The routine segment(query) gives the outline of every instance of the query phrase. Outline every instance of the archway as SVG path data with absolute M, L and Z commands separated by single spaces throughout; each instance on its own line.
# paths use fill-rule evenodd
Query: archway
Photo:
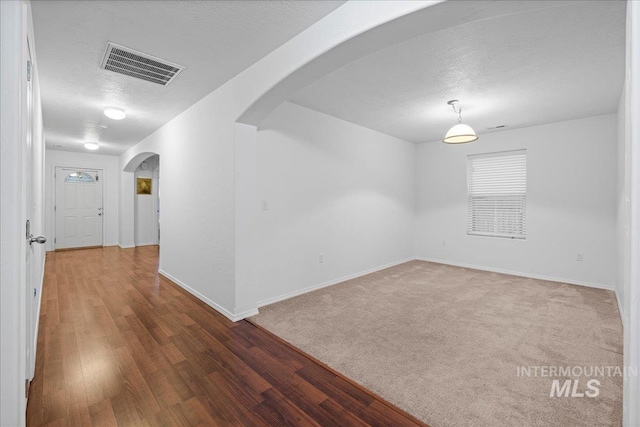
M 160 230 L 159 215 L 159 183 L 160 161 L 159 155 L 154 155 L 143 160 L 134 172 L 135 183 L 134 206 L 134 242 L 135 246 L 142 246 L 159 245 L 159 234 Z
M 238 318 L 250 316 L 258 310 L 255 298 L 257 282 L 255 267 L 257 263 L 256 238 L 257 222 L 257 159 L 256 143 L 257 127 L 269 114 L 299 91 L 320 78 L 355 60 L 387 47 L 427 34 L 462 25 L 470 22 L 526 12 L 531 10 L 548 7 L 547 3 L 538 1 L 522 2 L 453 2 L 436 0 L 432 1 L 389 3 L 376 10 L 363 10 L 358 2 L 349 2 L 340 8 L 333 16 L 336 20 L 328 19 L 319 22 L 312 31 L 306 32 L 288 43 L 286 55 L 284 48 L 264 58 L 234 79 L 233 89 L 247 87 L 254 89 L 261 84 L 259 96 L 257 90 L 252 93 L 254 99 L 244 98 L 234 106 L 239 109 L 245 107 L 240 114 L 234 113 L 235 183 L 235 266 L 234 311 Z M 335 31 L 339 13 L 352 26 L 348 31 Z M 325 50 L 314 50 L 317 37 L 321 32 Z M 287 62 L 289 54 L 296 55 L 297 61 Z M 274 76 L 273 70 L 279 70 L 280 76 Z M 276 77 L 271 81 L 263 76 Z
M 122 169 L 121 193 L 120 246 L 124 248 L 139 246 L 158 245 L 160 229 L 159 220 L 159 205 L 160 157 L 158 153 L 152 152 L 143 152 L 132 158 Z
M 443 2 L 435 0 L 408 2 L 348 2 L 205 97 L 122 155 L 121 246 L 134 247 L 133 200 L 128 197 L 133 191 L 133 173 L 128 166 L 134 161 L 133 170 L 149 154 L 161 154 L 163 158 L 163 172 L 172 179 L 163 182 L 163 252 L 160 257 L 160 271 L 234 321 L 256 314 L 255 286 L 257 202 L 256 161 L 256 127 L 268 113 L 308 84 L 355 59 L 374 51 L 419 35 L 463 24 L 467 22 L 520 12 L 549 5 L 542 1 L 518 2 Z M 207 187 L 193 186 L 191 175 L 180 172 L 199 169 L 208 171 L 207 179 L 213 184 Z M 185 206 L 204 206 L 206 209 L 184 209 Z

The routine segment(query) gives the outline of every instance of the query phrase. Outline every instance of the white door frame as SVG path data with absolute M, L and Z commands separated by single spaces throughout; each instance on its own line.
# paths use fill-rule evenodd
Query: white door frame
M 104 248 L 105 242 L 105 218 L 104 199 L 106 190 L 106 186 L 104 170 L 101 168 L 84 167 L 53 164 L 51 167 L 51 187 L 52 185 L 51 194 L 52 194 L 51 201 L 51 214 L 52 234 L 51 239 L 53 239 L 53 243 L 52 247 L 55 252 L 56 248 L 57 233 L 56 226 L 56 201 L 57 197 L 56 174 L 57 168 L 62 168 L 97 171 L 99 172 L 102 183 L 102 198 L 101 202 L 102 210 L 102 245 Z
M 25 150 L 26 126 L 31 126 L 24 114 L 26 91 L 27 61 L 25 53 L 27 37 L 31 35 L 28 2 L 0 2 L 0 68 L 2 96 L 0 100 L 2 113 L 0 140 L 2 151 L 0 162 L 0 233 L 2 237 L 0 244 L 0 332 L 0 408 L 0 425 L 24 425 L 26 416 L 26 381 L 25 374 L 27 370 L 26 350 L 25 261 L 26 233 L 26 209 L 25 184 L 23 178 L 23 161 Z
M 631 150 L 631 199 L 630 274 L 629 293 L 625 292 L 625 315 L 627 322 L 624 333 L 625 340 L 624 345 L 625 365 L 631 368 L 640 369 L 640 117 L 640 86 L 637 75 L 640 71 L 640 41 L 640 3 L 630 0 L 627 4 L 627 58 L 626 71 L 628 90 L 627 117 L 629 121 L 628 126 Z M 640 372 L 637 376 L 629 374 L 624 377 L 624 405 L 623 426 L 640 426 Z
M 155 245 L 159 245 L 159 188 L 159 155 L 158 158 L 158 164 L 152 172 L 152 181 L 154 184 L 155 189 L 152 189 L 153 201 L 154 225 L 154 238 L 153 240 Z
M 34 174 L 35 170 L 34 147 L 35 143 L 34 132 L 35 104 L 33 79 L 29 77 L 27 85 L 25 104 L 26 117 L 24 119 L 26 123 L 24 144 L 26 149 L 23 153 L 23 186 L 25 190 L 25 218 L 30 222 L 29 235 L 25 234 L 25 240 L 38 231 L 33 229 L 37 220 L 34 215 L 35 207 Z M 36 295 L 32 293 L 31 289 L 36 289 L 34 285 L 36 280 L 34 267 L 36 262 L 33 245 L 26 242 L 25 247 L 25 312 L 26 356 L 27 364 L 25 373 L 28 380 L 32 380 L 35 372 L 35 356 L 37 336 L 37 329 L 33 323 L 40 319 L 33 319 L 33 309 Z M 32 73 L 33 63 L 33 57 L 30 46 L 30 38 L 29 34 L 25 48 L 29 66 L 28 72 Z

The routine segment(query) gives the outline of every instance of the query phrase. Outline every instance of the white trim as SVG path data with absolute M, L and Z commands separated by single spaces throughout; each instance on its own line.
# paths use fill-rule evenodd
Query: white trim
M 0 127 L 0 147 L 1 151 L 0 162 L 0 278 L 0 425 L 24 425 L 26 404 L 25 387 L 27 352 L 25 268 L 25 197 L 22 168 L 25 131 L 27 124 L 23 113 L 24 109 L 26 70 L 25 46 L 28 35 L 28 4 L 23 2 L 0 2 L 0 84 L 2 95 L 0 99 Z
M 152 245 L 159 245 L 159 175 L 160 171 L 159 169 L 160 157 L 161 156 L 157 155 L 157 159 L 156 168 L 152 170 L 152 180 L 155 180 L 155 184 L 152 189 L 152 192 L 155 191 L 153 202 L 153 214 L 154 220 L 153 239 L 153 243 L 149 243 Z
M 133 245 L 119 245 L 118 243 L 117 247 L 118 246 L 122 249 L 127 249 L 134 248 L 137 246 Z
M 254 316 L 258 314 L 259 314 L 258 308 L 257 307 L 255 308 L 249 309 L 239 313 L 234 316 L 231 320 L 235 322 L 241 320 Z
M 535 279 L 582 286 L 613 291 L 615 291 L 614 287 L 612 286 L 583 281 L 578 281 L 554 277 L 508 270 L 463 263 L 454 262 L 422 257 L 418 257 L 417 260 L 425 261 L 448 265 L 485 271 Z
M 35 376 L 36 361 L 37 351 L 37 345 L 38 339 L 40 318 L 41 308 L 42 296 L 44 289 L 44 281 L 46 265 L 46 250 L 43 263 L 42 274 L 40 285 L 40 291 L 38 295 L 38 302 L 37 315 L 35 318 L 35 325 L 33 349 L 33 364 L 30 368 L 31 375 L 29 379 L 32 380 Z
M 621 320 L 621 322 L 624 330 L 625 323 L 624 316 L 623 305 L 621 302 L 617 289 L 614 289 L 614 291 Z
M 627 28 L 626 49 L 627 53 L 626 76 L 628 84 L 627 123 L 630 141 L 631 189 L 630 188 L 631 202 L 630 281 L 624 296 L 627 310 L 626 319 L 624 358 L 625 366 L 638 368 L 640 364 L 640 182 L 640 122 L 638 118 L 640 113 L 640 88 L 637 75 L 640 71 L 639 43 L 640 31 L 640 3 L 630 0 L 627 4 Z M 625 375 L 623 386 L 623 426 L 640 426 L 640 377 L 636 375 Z
M 258 308 L 275 303 L 320 289 L 344 282 L 345 281 L 360 277 L 388 268 L 415 260 L 416 258 L 412 257 L 384 265 L 346 276 L 301 289 L 293 291 L 274 297 L 265 299 L 258 302 L 257 303 Z
M 258 314 L 258 309 L 256 308 L 250 309 L 240 313 L 234 314 L 200 293 L 181 281 L 160 268 L 157 272 L 184 289 L 232 321 L 235 322 Z

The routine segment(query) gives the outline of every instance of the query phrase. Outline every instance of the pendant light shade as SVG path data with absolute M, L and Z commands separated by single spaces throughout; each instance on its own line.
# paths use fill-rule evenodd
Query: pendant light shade
M 458 123 L 447 132 L 443 141 L 444 143 L 453 144 L 469 143 L 477 140 L 478 137 L 473 129 L 469 126 L 462 123 L 461 112 L 462 111 L 458 100 L 452 100 L 447 102 L 458 115 Z
M 454 126 L 447 132 L 443 142 L 451 144 L 456 144 L 472 142 L 478 139 L 478 137 L 475 132 L 471 127 L 463 123 L 459 123 Z

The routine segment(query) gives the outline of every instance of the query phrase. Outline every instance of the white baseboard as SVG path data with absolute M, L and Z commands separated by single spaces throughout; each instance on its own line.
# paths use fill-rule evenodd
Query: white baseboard
M 134 245 L 118 245 L 121 249 L 126 249 L 133 248 L 136 246 Z
M 231 320 L 235 322 L 241 320 L 254 316 L 258 314 L 259 314 L 258 308 L 257 307 L 235 314 L 234 316 Z
M 135 247 L 150 246 L 155 246 L 159 245 L 156 243 L 141 243 L 134 246 L 137 246 Z
M 369 274 L 404 263 L 414 260 L 415 258 L 411 257 L 367 270 L 363 271 L 319 284 L 310 286 L 305 288 L 286 293 L 281 295 L 265 299 L 257 303 L 258 308 L 285 300 L 297 296 L 317 290 Z
M 615 291 L 615 289 L 611 286 L 594 283 L 590 282 L 570 280 L 548 276 L 514 271 L 495 268 L 463 263 L 454 262 L 422 257 L 416 257 L 417 260 L 432 262 L 442 264 L 460 267 L 492 272 L 541 280 L 563 283 L 601 289 Z
M 617 291 L 612 287 L 595 283 L 571 280 L 542 275 L 533 274 L 462 263 L 453 262 L 435 259 L 419 257 L 411 257 L 363 271 L 311 286 L 259 301 L 256 308 L 251 309 L 235 314 L 206 297 L 183 282 L 168 273 L 162 269 L 159 269 L 159 273 L 167 278 L 234 322 L 259 314 L 258 308 L 337 284 L 414 260 L 419 260 L 454 266 L 498 273 L 541 280 L 563 283 L 613 291 L 615 294 L 621 317 L 624 319 L 623 314 L 623 309 Z
M 127 246 L 121 246 L 116 243 L 112 243 L 114 244 L 103 244 L 102 246 L 103 248 L 110 247 L 119 247 L 123 249 L 130 248 L 132 247 Z M 56 249 L 54 248 L 50 248 L 52 249 L 46 249 L 46 253 L 51 253 L 56 252 Z M 76 248 L 79 249 L 83 249 L 81 248 Z M 68 249 L 72 249 L 74 248 L 70 248 Z
M 625 327 L 625 322 L 623 305 L 620 299 L 617 289 L 615 290 L 614 290 L 618 307 L 622 325 L 623 325 L 623 330 Z
M 184 289 L 223 315 L 232 321 L 235 322 L 258 314 L 258 309 L 256 308 L 235 314 L 221 306 L 212 300 L 206 297 L 180 280 L 174 277 L 162 269 L 157 272 Z
M 42 296 L 44 289 L 44 280 L 46 264 L 46 255 L 43 260 L 42 275 L 40 285 L 40 291 L 38 295 L 38 301 L 37 314 L 35 318 L 35 325 L 33 349 L 33 365 L 30 369 L 30 376 L 29 380 L 33 379 L 35 375 L 35 371 L 37 352 L 37 346 L 38 340 L 39 328 L 41 309 Z

